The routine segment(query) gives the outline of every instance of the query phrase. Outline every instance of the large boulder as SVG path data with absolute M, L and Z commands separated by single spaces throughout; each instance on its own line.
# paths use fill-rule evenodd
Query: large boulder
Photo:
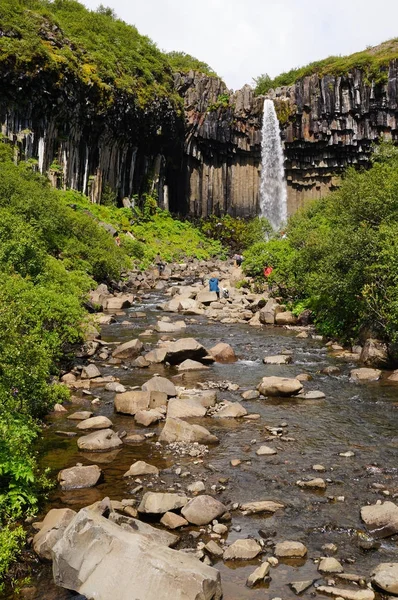
M 33 538 L 33 547 L 36 553 L 42 558 L 48 560 L 52 559 L 51 551 L 53 547 L 62 536 L 64 531 L 76 514 L 76 512 L 67 508 L 63 508 L 61 509 L 51 509 L 44 518 L 39 531 Z
M 220 342 L 214 346 L 209 350 L 209 354 L 218 362 L 223 363 L 229 363 L 236 362 L 237 358 L 233 349 L 230 345 L 226 343 Z
M 178 372 L 187 372 L 201 370 L 208 369 L 209 367 L 198 361 L 195 361 L 190 359 L 186 359 L 186 360 L 179 364 L 177 368 Z
M 77 466 L 66 469 L 60 471 L 57 478 L 63 490 L 70 490 L 94 487 L 99 481 L 102 475 L 101 469 L 96 465 L 91 465 L 87 466 Z
M 140 410 L 136 413 L 134 418 L 136 423 L 145 427 L 148 427 L 154 423 L 164 419 L 164 415 L 158 410 L 154 409 L 150 409 L 146 410 Z
M 189 359 L 201 361 L 208 353 L 205 347 L 193 338 L 185 338 L 169 343 L 166 347 L 167 351 L 165 359 L 167 362 L 173 365 L 179 364 L 185 360 Z
M 165 362 L 167 352 L 166 348 L 155 348 L 155 349 L 146 354 L 145 355 L 144 357 L 149 363 L 154 364 L 159 364 Z
M 257 387 L 257 389 L 262 395 L 267 396 L 291 396 L 295 395 L 301 391 L 303 387 L 301 382 L 297 379 L 291 378 L 276 377 L 272 376 L 273 377 L 264 377 L 260 383 Z
M 171 381 L 163 377 L 155 376 L 142 385 L 142 390 L 150 392 L 152 391 L 161 392 L 165 393 L 169 397 L 177 395 L 177 391 L 174 385 Z
M 206 408 L 201 404 L 200 400 L 192 398 L 191 399 L 171 398 L 168 404 L 167 413 L 167 417 L 174 418 L 183 419 L 187 418 L 204 417 L 206 414 Z
M 247 410 L 238 402 L 232 402 L 225 400 L 223 402 L 223 406 L 213 414 L 213 418 L 237 418 L 242 417 L 247 415 Z
M 181 513 L 188 522 L 198 526 L 206 525 L 224 514 L 227 510 L 224 504 L 211 496 L 205 495 L 201 495 L 189 500 L 182 509 Z
M 251 539 L 239 539 L 232 543 L 224 552 L 223 556 L 224 560 L 251 560 L 255 558 L 262 551 L 262 547 L 255 540 Z
M 69 590 L 73 590 L 86 597 L 98 600 L 129 600 L 133 597 L 148 600 L 156 600 L 169 598 L 175 600 L 221 600 L 222 594 L 219 571 L 202 563 L 192 556 L 171 549 L 153 541 L 147 536 L 133 530 L 128 530 L 84 508 L 76 516 L 65 531 L 63 536 L 53 548 L 53 571 L 55 583 Z
M 82 421 L 77 424 L 77 429 L 82 430 L 96 430 L 105 429 L 109 428 L 113 426 L 112 421 L 108 417 L 104 416 L 94 416 L 96 417 L 91 417 Z
M 81 377 L 83 379 L 89 379 L 99 377 L 101 376 L 101 373 L 98 368 L 95 364 L 89 364 L 82 368 Z
M 134 299 L 134 295 L 129 294 L 124 295 L 109 297 L 103 302 L 103 306 L 107 311 L 112 312 L 116 312 L 123 309 L 131 307 Z
M 218 301 L 218 297 L 216 292 L 204 291 L 198 293 L 196 297 L 196 301 L 205 305 L 209 305 L 212 302 Z
M 134 415 L 139 411 L 149 408 L 150 396 L 148 392 L 136 390 L 134 391 L 125 392 L 120 394 L 116 394 L 114 401 L 114 407 L 116 412 L 125 414 Z
M 300 542 L 294 541 L 285 541 L 276 544 L 275 549 L 275 556 L 283 558 L 300 558 L 304 557 L 307 553 L 307 549 L 305 545 Z
M 392 502 L 389 501 L 382 504 L 377 504 L 361 507 L 361 517 L 372 534 L 380 538 L 384 538 L 398 533 L 398 506 Z
M 188 442 L 192 443 L 196 442 L 204 444 L 218 443 L 218 438 L 212 434 L 204 427 L 194 424 L 190 424 L 180 419 L 172 418 L 167 418 L 162 431 L 159 437 L 159 441 L 164 443 L 183 442 Z
M 271 298 L 267 302 L 265 306 L 260 310 L 258 314 L 259 322 L 262 324 L 268 324 L 272 325 L 275 321 L 275 316 L 277 309 L 280 309 L 280 305 L 276 301 L 275 299 Z
M 398 595 L 398 562 L 394 563 L 382 563 L 377 566 L 371 575 L 373 584 L 390 594 Z
M 167 512 L 177 510 L 182 508 L 188 503 L 188 498 L 184 495 L 179 495 L 175 493 L 146 492 L 144 495 L 138 508 L 139 513 L 152 514 L 164 514 Z
M 275 315 L 275 324 L 278 325 L 296 325 L 298 320 L 297 317 L 295 317 L 291 311 L 283 311 L 285 312 L 280 312 L 276 314 Z
M 125 359 L 129 359 L 131 360 L 137 357 L 141 352 L 143 348 L 142 342 L 138 339 L 134 339 L 127 342 L 121 344 L 114 349 L 112 353 L 112 358 Z
M 155 325 L 155 330 L 160 333 L 173 333 L 181 331 L 181 330 L 186 328 L 186 324 L 185 322 L 181 320 L 181 321 L 170 322 L 162 321 L 158 321 L 156 327 Z
M 116 449 L 123 445 L 122 441 L 116 433 L 110 429 L 102 429 L 104 430 L 95 431 L 85 436 L 80 437 L 77 441 L 78 447 L 80 450 L 89 451 L 107 451 Z
M 372 368 L 368 368 L 364 367 L 365 368 L 360 368 L 351 370 L 350 375 L 351 380 L 355 382 L 363 382 L 378 381 L 381 376 L 381 370 Z
M 384 368 L 388 366 L 389 362 L 389 358 L 387 344 L 379 340 L 375 339 L 367 339 L 363 347 L 361 352 L 360 359 L 363 364 L 368 367 L 377 368 Z
M 131 465 L 128 471 L 124 475 L 124 477 L 135 477 L 145 475 L 159 475 L 159 469 L 155 466 L 147 463 L 143 461 L 137 461 Z
M 204 407 L 208 408 L 214 406 L 217 400 L 217 394 L 216 390 L 207 390 L 191 389 L 187 389 L 179 392 L 179 398 L 184 399 L 194 399 L 199 401 Z
M 271 356 L 266 356 L 262 359 L 264 364 L 283 365 L 290 364 L 292 361 L 292 357 L 289 355 L 275 355 Z

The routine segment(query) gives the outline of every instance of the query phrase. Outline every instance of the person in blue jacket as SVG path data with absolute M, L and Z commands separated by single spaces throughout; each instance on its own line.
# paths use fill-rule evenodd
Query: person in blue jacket
M 213 274 L 209 281 L 209 291 L 212 292 L 216 292 L 218 299 L 220 296 L 219 281 L 215 274 Z

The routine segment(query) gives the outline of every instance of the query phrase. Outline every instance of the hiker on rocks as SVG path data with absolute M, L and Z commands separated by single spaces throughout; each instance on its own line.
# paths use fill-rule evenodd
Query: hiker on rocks
M 159 254 L 158 254 L 155 259 L 155 262 L 158 268 L 159 275 L 160 277 L 163 273 L 165 269 L 166 264 L 163 262 Z
M 265 277 L 268 278 L 271 274 L 273 270 L 273 267 L 269 266 L 265 266 L 263 272 Z
M 209 291 L 212 292 L 216 292 L 218 298 L 220 297 L 219 280 L 215 274 L 213 274 L 209 281 Z
M 237 253 L 238 254 L 235 254 L 233 258 L 235 262 L 235 266 L 240 267 L 243 261 L 243 257 L 242 255 Z

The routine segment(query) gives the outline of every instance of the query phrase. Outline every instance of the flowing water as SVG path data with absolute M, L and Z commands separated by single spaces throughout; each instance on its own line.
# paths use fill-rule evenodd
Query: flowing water
M 271 224 L 274 230 L 278 230 L 286 222 L 287 216 L 287 192 L 286 183 L 284 175 L 284 158 L 280 134 L 279 124 L 273 101 L 269 99 L 264 99 L 262 134 L 262 164 L 260 194 L 260 216 L 267 218 Z
M 143 492 L 133 493 L 139 482 L 122 477 L 133 462 L 142 459 L 162 469 L 159 480 L 141 477 L 144 490 L 164 491 L 180 482 L 183 491 L 192 481 L 203 480 L 208 494 L 214 484 L 218 487 L 217 497 L 225 504 L 267 499 L 283 502 L 287 508 L 273 516 L 245 516 L 233 510 L 227 543 L 249 536 L 260 537 L 259 530 L 267 543 L 291 539 L 303 542 L 308 548 L 307 560 L 281 561 L 278 567 L 271 569 L 271 583 L 252 590 L 245 587 L 246 577 L 260 564 L 261 558 L 248 562 L 213 563 L 221 572 L 225 600 L 291 599 L 296 597 L 287 584 L 292 581 L 321 578 L 312 559 L 323 555 L 322 545 L 332 542 L 338 545 L 337 559 L 343 561 L 345 572 L 368 576 L 373 567 L 382 562 L 397 561 L 397 539 L 386 538 L 378 551 L 365 552 L 358 547 L 358 534 L 364 530 L 359 512 L 364 503 L 386 498 L 371 485 L 378 482 L 393 495 L 398 492 L 397 450 L 398 446 L 398 388 L 384 381 L 357 386 L 349 381 L 349 370 L 355 366 L 332 357 L 319 340 L 296 338 L 297 332 L 271 327 L 261 330 L 242 324 L 227 326 L 198 317 L 191 320 L 187 317 L 188 326 L 184 336 L 194 337 L 209 348 L 219 341 L 231 343 L 240 360 L 230 365 L 215 364 L 207 370 L 185 375 L 183 385 L 194 388 L 201 381 L 230 381 L 241 386 L 238 392 L 219 392 L 219 399 L 240 400 L 250 413 L 260 413 L 261 419 L 252 422 L 235 419 L 217 420 L 209 418 L 195 420 L 220 438 L 220 444 L 210 448 L 202 463 L 191 457 L 175 457 L 156 445 L 156 437 L 138 446 L 128 446 L 111 453 L 84 453 L 77 449 L 76 438 L 63 438 L 56 435 L 56 430 L 73 431 L 76 425 L 62 414 L 52 415 L 48 420 L 40 450 L 42 467 L 49 467 L 54 475 L 62 468 L 74 466 L 78 461 L 86 465 L 98 463 L 104 472 L 104 482 L 92 489 L 63 492 L 57 487 L 52 493 L 46 508 L 66 506 L 77 510 L 108 495 L 114 499 L 141 497 Z M 313 380 L 305 384 L 305 390 L 322 390 L 327 396 L 321 400 L 286 399 L 276 398 L 242 401 L 241 391 L 254 388 L 263 376 L 275 375 L 291 377 L 303 372 L 312 374 Z M 117 317 L 116 323 L 103 328 L 102 339 L 108 342 L 127 341 L 155 323 L 160 315 L 154 304 L 160 298 L 152 297 L 133 310 L 146 310 L 147 319 L 128 319 L 131 309 Z M 113 394 L 100 387 L 93 392 L 102 402 L 94 410 L 91 404 L 92 396 L 78 395 L 68 414 L 82 407 L 112 418 L 115 429 L 130 433 L 159 432 L 161 425 L 144 429 L 136 426 L 133 417 L 113 414 Z M 116 375 L 124 385 L 140 385 L 156 373 L 170 377 L 176 375 L 176 369 L 154 364 L 150 369 L 135 369 L 98 364 L 102 375 Z M 37 566 L 32 582 L 35 589 L 31 598 L 43 600 L 69 600 L 81 598 L 52 584 L 51 566 Z M 295 484 L 300 478 L 320 476 L 311 469 L 316 462 L 324 465 L 327 471 L 320 475 L 328 481 L 326 492 L 303 491 Z M 262 356 L 277 354 L 284 350 L 292 350 L 293 364 L 282 366 L 269 366 L 262 363 Z M 279 426 L 283 423 L 285 436 L 294 440 L 267 442 L 266 426 Z M 263 443 L 273 445 L 279 453 L 273 456 L 256 457 L 255 450 Z M 339 365 L 342 375 L 331 377 L 320 373 L 327 365 Z M 183 531 L 179 547 L 192 547 L 197 543 Z M 185 478 L 178 477 L 174 472 L 178 464 L 190 474 Z M 158 333 L 144 340 L 149 349 L 160 338 Z M 229 464 L 232 458 L 242 459 L 241 465 L 234 468 Z M 346 459 L 338 454 L 352 450 L 356 455 Z M 315 588 L 311 588 L 302 595 L 308 599 Z M 200 538 L 207 542 L 210 538 L 205 534 Z M 121 325 L 127 318 L 130 325 Z M 344 502 L 335 500 L 343 495 Z

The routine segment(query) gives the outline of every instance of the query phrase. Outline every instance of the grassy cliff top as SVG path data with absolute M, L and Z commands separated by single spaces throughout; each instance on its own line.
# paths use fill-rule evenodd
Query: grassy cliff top
M 61 85 L 63 80 L 72 74 L 85 84 L 100 91 L 101 95 L 108 103 L 116 91 L 133 95 L 140 106 L 144 107 L 158 97 L 172 98 L 178 102 L 173 86 L 173 72 L 177 67 L 183 70 L 195 69 L 213 73 L 209 66 L 184 53 L 165 54 L 147 37 L 140 34 L 136 28 L 117 18 L 113 10 L 102 5 L 95 11 L 89 10 L 76 0 L 0 0 L 0 72 L 7 73 L 19 72 L 32 77 L 46 71 Z
M 340 76 L 346 74 L 354 69 L 360 69 L 364 71 L 365 75 L 369 82 L 373 81 L 377 84 L 382 84 L 387 82 L 388 76 L 388 64 L 393 59 L 398 59 L 398 38 L 394 38 L 374 47 L 369 47 L 365 50 L 346 56 L 331 56 L 325 59 L 313 62 L 305 66 L 293 69 L 287 72 L 282 73 L 273 79 L 266 74 L 263 74 L 253 80 L 256 84 L 255 91 L 257 95 L 266 93 L 271 89 L 282 86 L 288 86 L 305 77 L 316 74 L 320 77 L 327 75 Z

